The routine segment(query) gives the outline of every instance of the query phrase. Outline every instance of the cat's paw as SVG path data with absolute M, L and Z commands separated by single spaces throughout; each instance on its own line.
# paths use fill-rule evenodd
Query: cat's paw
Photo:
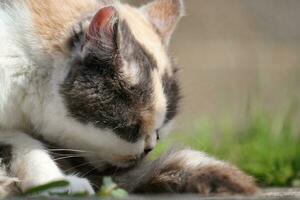
M 170 158 L 166 160 L 165 165 L 165 169 L 171 169 L 168 175 L 173 175 L 173 177 L 177 177 L 179 181 L 175 182 L 180 184 L 182 192 L 194 193 L 198 193 L 206 196 L 217 195 L 230 195 L 239 194 L 248 195 L 256 193 L 256 187 L 254 182 L 252 178 L 241 171 L 237 168 L 231 165 L 215 159 L 210 157 L 205 154 L 201 152 L 190 150 L 183 150 L 173 153 L 170 160 Z M 174 178 L 170 178 L 170 180 L 174 180 Z
M 62 180 L 60 180 L 40 186 L 33 188 L 26 192 L 26 193 L 31 195 L 34 196 L 52 196 L 71 195 L 69 196 L 78 195 L 94 195 L 95 193 L 90 183 L 87 179 L 78 177 L 76 176 L 67 176 Z
M 17 195 L 18 193 L 18 191 L 16 185 L 20 181 L 17 178 L 11 177 L 4 175 L 0 174 L 0 199 L 2 199 L 6 197 L 9 197 L 13 195 Z
M 246 175 L 238 169 L 232 166 L 225 164 L 218 164 L 216 165 L 212 165 L 202 166 L 191 171 L 190 172 L 187 177 L 185 191 L 190 192 L 202 194 L 206 196 L 217 195 L 233 195 L 237 194 L 250 195 L 255 193 L 257 189 L 251 177 Z
M 67 176 L 66 179 L 69 183 L 68 190 L 69 194 L 76 194 L 85 193 L 89 195 L 91 195 L 95 194 L 94 190 L 91 184 L 88 179 L 85 178 L 81 178 L 76 176 Z

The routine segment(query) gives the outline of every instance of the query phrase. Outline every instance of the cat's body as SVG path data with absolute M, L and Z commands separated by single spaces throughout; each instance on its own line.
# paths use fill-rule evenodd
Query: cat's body
M 0 174 L 0 184 L 7 186 L 18 178 L 18 188 L 23 192 L 33 187 L 57 180 L 65 179 L 71 182 L 68 189 L 70 193 L 85 191 L 93 193 L 92 187 L 86 179 L 67 175 L 59 168 L 45 145 L 44 140 L 81 156 L 94 167 L 101 171 L 113 166 L 124 168 L 135 166 L 147 153 L 153 149 L 158 139 L 164 135 L 176 114 L 179 95 L 175 68 L 169 58 L 166 50 L 172 33 L 178 20 L 182 16 L 183 4 L 178 0 L 158 0 L 141 8 L 135 8 L 116 2 L 99 2 L 95 0 L 69 0 L 65 1 L 51 0 L 38 1 L 34 0 L 2 0 L 0 4 L 0 144 L 3 174 Z M 222 174 L 225 164 L 209 159 L 205 155 L 190 151 L 173 152 L 160 167 L 161 169 L 173 162 L 170 158 L 180 157 L 182 165 L 174 167 L 185 175 L 191 172 L 181 171 L 192 164 L 191 173 L 200 167 L 200 163 L 217 167 L 217 172 Z M 139 168 L 114 177 L 118 182 L 130 191 L 134 191 L 137 186 L 133 187 L 127 177 L 139 176 L 143 168 L 143 163 Z M 250 193 L 254 191 L 255 187 L 249 178 L 228 165 L 229 171 L 238 172 L 245 182 L 233 181 L 237 185 L 247 184 L 238 192 Z M 153 183 L 158 167 L 148 167 L 148 175 L 142 185 Z M 180 189 L 174 191 L 202 191 L 195 189 Z M 197 180 L 192 183 L 190 187 L 197 187 Z M 237 192 L 233 188 L 228 191 Z M 148 190 L 136 189 L 144 192 Z

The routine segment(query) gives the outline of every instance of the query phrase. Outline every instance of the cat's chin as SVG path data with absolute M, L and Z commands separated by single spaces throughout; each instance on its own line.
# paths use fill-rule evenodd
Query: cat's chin
M 121 170 L 123 171 L 124 169 L 125 171 L 130 169 L 136 166 L 141 162 L 139 161 L 134 161 L 130 162 L 115 162 L 107 163 L 106 166 L 105 170 L 114 169 L 112 168 Z
M 130 169 L 136 166 L 141 162 L 138 161 L 132 161 L 134 162 L 121 163 L 123 162 L 117 163 L 112 164 L 112 166 L 125 170 Z
M 105 161 L 101 160 L 103 161 L 93 162 L 92 162 L 93 167 L 97 169 L 97 171 L 101 172 L 108 173 L 111 171 L 115 172 L 118 171 L 126 171 L 131 169 L 135 167 L 141 163 L 141 160 L 137 160 L 128 162 L 116 161 Z
M 113 157 L 104 157 L 86 156 L 85 158 L 89 163 L 99 171 L 104 171 L 116 168 L 119 169 L 130 169 L 138 165 L 144 160 L 145 156 L 146 155 L 132 156 L 116 156 L 116 155 Z

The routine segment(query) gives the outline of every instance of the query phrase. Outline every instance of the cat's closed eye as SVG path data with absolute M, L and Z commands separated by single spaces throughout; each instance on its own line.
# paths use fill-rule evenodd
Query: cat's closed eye
M 156 138 L 159 142 L 160 139 L 159 130 L 156 130 Z

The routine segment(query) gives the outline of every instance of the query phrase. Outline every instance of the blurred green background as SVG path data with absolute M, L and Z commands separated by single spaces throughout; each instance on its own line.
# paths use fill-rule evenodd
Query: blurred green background
M 186 0 L 186 15 L 181 22 L 173 39 L 171 49 L 181 67 L 180 76 L 184 96 L 181 108 L 181 112 L 172 135 L 157 148 L 155 155 L 171 146 L 186 145 L 198 150 L 204 151 L 218 158 L 230 161 L 255 177 L 258 183 L 264 186 L 300 186 L 300 128 L 299 124 L 300 66 L 300 0 L 293 0 Z M 128 1 L 134 4 L 142 4 L 148 1 Z

